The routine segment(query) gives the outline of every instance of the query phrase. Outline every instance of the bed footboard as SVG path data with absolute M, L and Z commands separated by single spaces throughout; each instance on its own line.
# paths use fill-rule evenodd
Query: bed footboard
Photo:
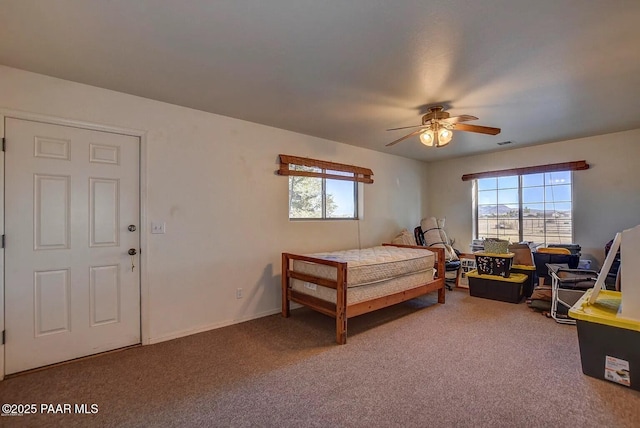
M 336 321 L 336 342 L 339 344 L 346 344 L 347 318 L 347 263 L 316 258 L 288 253 L 282 253 L 282 317 L 290 317 L 290 301 L 302 304 L 327 315 L 334 317 Z M 290 279 L 293 278 L 331 288 L 336 289 L 336 305 L 292 290 L 290 286 Z M 337 278 L 335 281 L 301 273 L 291 270 L 291 260 L 298 260 L 327 265 L 337 268 Z

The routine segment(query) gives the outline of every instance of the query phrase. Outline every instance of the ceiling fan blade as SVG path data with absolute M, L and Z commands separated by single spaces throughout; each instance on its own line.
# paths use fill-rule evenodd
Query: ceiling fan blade
M 387 147 L 392 146 L 404 140 L 409 138 L 422 132 L 422 129 L 418 129 L 390 143 L 386 144 Z
M 395 128 L 388 129 L 385 131 L 390 131 L 406 129 L 429 126 L 430 125 L 413 125 L 415 126 L 411 126 Z
M 452 123 L 458 123 L 467 121 L 478 120 L 478 118 L 474 116 L 468 115 L 458 115 L 460 116 L 455 116 L 440 120 L 443 122 Z
M 459 123 L 455 125 L 454 130 L 481 133 L 491 135 L 496 135 L 500 133 L 502 129 L 498 128 L 488 127 L 484 126 L 464 124 Z

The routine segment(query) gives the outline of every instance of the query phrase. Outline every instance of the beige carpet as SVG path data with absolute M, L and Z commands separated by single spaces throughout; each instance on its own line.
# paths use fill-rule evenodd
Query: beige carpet
M 560 325 L 528 309 L 524 303 L 518 305 L 470 297 L 463 290 L 448 292 L 446 305 L 435 304 L 435 294 L 350 320 L 348 343 L 344 346 L 334 345 L 334 320 L 306 309 L 295 310 L 288 320 L 276 315 L 151 346 L 130 349 L 11 378 L 0 383 L 1 403 L 97 403 L 98 414 L 38 415 L 0 417 L 1 426 L 102 426 L 317 427 L 631 427 L 640 425 L 640 393 L 612 383 L 582 375 L 576 327 Z

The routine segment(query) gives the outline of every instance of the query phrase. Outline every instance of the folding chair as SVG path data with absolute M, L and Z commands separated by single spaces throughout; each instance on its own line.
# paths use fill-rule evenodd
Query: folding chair
M 596 283 L 598 273 L 592 270 L 570 269 L 558 264 L 547 264 L 552 281 L 552 295 L 551 316 L 557 323 L 575 325 L 576 321 L 570 318 L 559 315 L 559 308 L 566 308 L 567 312 L 580 298 L 589 289 L 594 287 Z
M 614 239 L 609 252 L 599 273 L 593 271 L 589 271 L 573 269 L 564 269 L 560 268 L 554 269 L 553 265 L 548 265 L 552 278 L 552 317 L 559 323 L 576 325 L 576 321 L 572 319 L 559 318 L 557 313 L 558 303 L 569 308 L 574 305 L 587 289 L 593 288 L 589 301 L 590 305 L 595 303 L 600 290 L 606 290 L 606 286 L 605 279 L 610 271 L 618 250 L 620 248 L 622 235 L 621 233 L 617 233 Z M 572 291 L 578 291 L 568 295 L 566 293 Z M 574 301 L 572 297 L 576 297 Z

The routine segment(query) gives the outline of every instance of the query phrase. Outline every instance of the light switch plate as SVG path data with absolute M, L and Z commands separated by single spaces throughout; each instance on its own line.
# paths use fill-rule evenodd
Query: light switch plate
M 152 222 L 151 225 L 151 233 L 154 234 L 165 234 L 166 227 L 166 223 L 164 222 Z

